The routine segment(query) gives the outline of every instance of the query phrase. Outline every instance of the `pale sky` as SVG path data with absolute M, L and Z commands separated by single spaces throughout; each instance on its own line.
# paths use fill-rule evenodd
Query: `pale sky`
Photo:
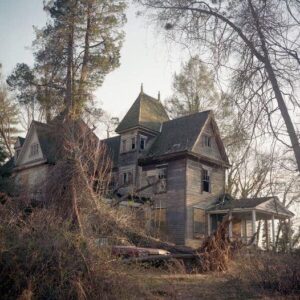
M 171 94 L 172 76 L 174 72 L 179 70 L 181 64 L 188 56 L 186 51 L 178 46 L 168 44 L 165 40 L 162 34 L 158 34 L 157 30 L 152 26 L 148 26 L 150 22 L 142 17 L 136 17 L 136 10 L 132 5 L 127 12 L 127 16 L 128 22 L 124 28 L 126 35 L 125 41 L 121 53 L 121 66 L 107 76 L 103 86 L 99 88 L 96 94 L 96 99 L 98 104 L 113 116 L 122 117 L 136 98 L 140 90 L 141 83 L 144 83 L 144 91 L 153 96 L 157 96 L 159 90 L 163 99 Z M 43 0 L 0 0 L 0 62 L 2 63 L 4 75 L 8 75 L 17 63 L 25 62 L 32 65 L 33 61 L 32 52 L 30 48 L 34 37 L 34 33 L 33 26 L 41 27 L 45 25 L 46 19 L 46 15 L 42 8 Z

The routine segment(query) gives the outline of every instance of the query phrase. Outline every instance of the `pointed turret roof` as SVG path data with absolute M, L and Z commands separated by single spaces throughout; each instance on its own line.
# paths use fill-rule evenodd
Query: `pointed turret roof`
M 162 104 L 159 100 L 152 97 L 144 93 L 142 88 L 139 95 L 118 126 L 115 132 L 120 133 L 132 129 L 136 127 L 141 127 L 155 131 L 159 131 L 162 123 L 169 120 L 169 118 Z

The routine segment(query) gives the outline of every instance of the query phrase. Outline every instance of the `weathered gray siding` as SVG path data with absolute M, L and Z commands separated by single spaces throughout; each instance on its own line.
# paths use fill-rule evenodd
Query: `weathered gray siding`
M 200 205 L 204 209 L 211 203 L 219 196 L 224 193 L 225 185 L 225 169 L 216 167 L 212 167 L 191 159 L 187 159 L 186 178 L 186 237 L 185 244 L 193 246 L 199 245 L 200 241 L 194 239 L 193 208 L 196 205 Z M 202 191 L 202 182 L 201 169 L 204 168 L 208 170 L 210 175 L 211 187 L 211 192 L 206 192 Z M 205 215 L 205 220 L 203 220 L 207 225 L 207 218 Z M 207 227 L 205 233 L 207 233 Z
M 215 134 L 214 133 L 211 123 L 209 123 L 203 128 L 203 132 L 202 132 L 193 148 L 193 152 L 201 154 L 214 159 L 221 160 L 221 156 L 220 151 L 216 142 Z M 203 135 L 207 135 L 211 137 L 211 147 L 204 146 L 203 143 Z
M 20 170 L 14 173 L 13 174 L 17 190 L 18 193 L 22 195 L 26 195 L 33 199 L 38 200 L 44 200 L 45 194 L 44 196 L 45 181 L 47 178 L 48 173 L 51 166 L 48 164 L 43 164 L 31 167 L 26 169 Z
M 185 241 L 185 221 L 186 213 L 185 204 L 186 168 L 186 159 L 182 159 L 178 160 L 170 161 L 169 160 L 167 170 L 167 192 L 153 195 L 153 189 L 149 188 L 141 194 L 150 196 L 151 195 L 156 207 L 162 207 L 167 209 L 167 234 L 168 240 L 177 244 L 183 245 Z M 147 172 L 151 171 L 156 169 L 156 165 L 150 165 L 152 166 L 143 167 L 142 186 L 147 184 Z

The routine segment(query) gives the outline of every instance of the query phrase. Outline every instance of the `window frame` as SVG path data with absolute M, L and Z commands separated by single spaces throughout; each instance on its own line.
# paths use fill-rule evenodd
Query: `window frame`
M 205 192 L 211 193 L 211 179 L 210 172 L 206 169 L 202 169 L 202 177 L 201 179 L 202 191 Z
M 30 153 L 29 157 L 34 157 L 38 155 L 39 153 L 39 144 L 37 143 L 33 143 L 35 144 L 31 144 L 30 147 Z
M 132 137 L 131 140 L 131 150 L 136 150 L 136 137 Z
M 203 143 L 204 147 L 211 148 L 212 146 L 212 137 L 210 135 L 206 134 L 204 134 L 203 139 Z
M 155 194 L 160 194 L 167 193 L 168 189 L 168 167 L 166 166 L 162 166 L 164 167 L 157 167 L 158 174 L 157 175 L 158 180 L 159 180 L 156 186 L 156 189 Z M 165 187 L 164 189 L 159 189 L 159 184 L 164 181 Z
M 146 148 L 147 138 L 148 137 L 144 136 L 141 135 L 140 137 L 139 150 L 144 151 Z M 143 148 L 142 146 L 143 144 Z
M 126 139 L 122 139 L 121 152 L 122 153 L 128 152 L 127 151 L 127 140 Z
M 123 173 L 122 180 L 122 184 L 125 186 L 129 186 L 127 185 L 133 184 L 133 172 L 131 171 L 124 171 Z

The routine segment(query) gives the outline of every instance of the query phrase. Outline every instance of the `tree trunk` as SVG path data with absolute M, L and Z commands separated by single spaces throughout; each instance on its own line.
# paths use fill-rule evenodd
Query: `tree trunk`
M 85 85 L 88 75 L 88 71 L 89 53 L 90 41 L 91 21 L 91 0 L 88 4 L 87 11 L 87 18 L 86 27 L 85 40 L 84 53 L 81 71 L 81 75 L 79 84 L 78 93 L 79 101 L 81 102 L 84 100 L 82 99 L 85 95 Z
M 67 114 L 69 114 L 70 113 L 73 107 L 73 60 L 74 52 L 73 54 L 74 40 L 74 20 L 69 26 L 68 31 L 69 29 L 68 38 L 67 59 L 67 67 L 66 88 L 65 103 Z
M 298 138 L 293 124 L 283 97 L 273 68 L 270 61 L 268 49 L 267 49 L 265 37 L 262 31 L 258 16 L 252 4 L 252 0 L 248 0 L 252 15 L 255 21 L 256 26 L 257 30 L 261 43 L 261 47 L 264 54 L 263 62 L 264 64 L 270 80 L 281 114 L 286 126 L 294 153 L 296 160 L 299 173 L 300 171 L 300 146 Z

